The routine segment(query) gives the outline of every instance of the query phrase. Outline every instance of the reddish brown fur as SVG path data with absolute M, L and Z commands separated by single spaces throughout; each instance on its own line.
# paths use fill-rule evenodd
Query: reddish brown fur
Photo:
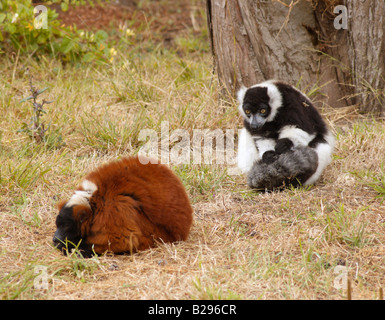
M 88 174 L 85 179 L 95 183 L 97 188 L 90 199 L 91 210 L 85 206 L 77 205 L 73 207 L 73 216 L 80 228 L 82 240 L 94 248 L 92 249 L 99 254 L 108 250 L 116 253 L 133 252 L 149 248 L 155 245 L 156 241 L 171 242 L 182 240 L 186 240 L 193 220 L 192 215 L 193 211 L 183 185 L 174 173 L 166 165 L 154 164 L 141 164 L 138 158 L 134 157 L 107 164 Z M 77 190 L 84 190 L 80 186 Z

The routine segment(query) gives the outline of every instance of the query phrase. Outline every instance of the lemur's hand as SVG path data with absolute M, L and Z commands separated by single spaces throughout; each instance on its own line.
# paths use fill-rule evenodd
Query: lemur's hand
M 262 162 L 266 163 L 267 164 L 273 163 L 278 158 L 278 154 L 274 151 L 270 150 L 272 151 L 267 151 L 263 154 L 262 158 Z
M 293 146 L 293 142 L 288 138 L 283 138 L 278 140 L 276 145 L 275 146 L 275 153 L 280 154 L 286 153 L 286 152 L 290 151 L 290 150 Z

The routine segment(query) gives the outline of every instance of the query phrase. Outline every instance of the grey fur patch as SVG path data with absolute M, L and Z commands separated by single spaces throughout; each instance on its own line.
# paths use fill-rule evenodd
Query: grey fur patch
M 277 160 L 272 163 L 267 164 L 262 162 L 262 160 L 255 162 L 247 177 L 248 185 L 252 188 L 267 190 L 271 190 L 284 187 L 290 185 L 296 186 L 304 184 L 312 175 L 316 170 L 318 166 L 318 156 L 314 149 L 306 146 L 298 146 L 287 152 L 279 155 Z

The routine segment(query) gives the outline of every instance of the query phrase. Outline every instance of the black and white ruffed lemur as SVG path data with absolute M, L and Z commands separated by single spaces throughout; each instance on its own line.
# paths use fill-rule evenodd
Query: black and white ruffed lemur
M 317 110 L 308 97 L 292 86 L 276 80 L 270 80 L 247 88 L 243 87 L 238 91 L 239 110 L 244 119 L 244 127 L 241 131 L 239 138 L 238 151 L 238 167 L 242 172 L 247 174 L 249 187 L 270 190 L 288 184 L 297 186 L 314 184 L 320 177 L 326 166 L 330 163 L 335 141 L 334 136 Z

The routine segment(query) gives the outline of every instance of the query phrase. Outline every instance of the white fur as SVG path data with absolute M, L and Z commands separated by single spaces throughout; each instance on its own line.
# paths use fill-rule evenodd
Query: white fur
M 89 200 L 94 192 L 98 189 L 97 188 L 96 184 L 88 180 L 84 180 L 82 183 L 82 188 L 85 190 L 76 190 L 74 194 L 66 204 L 65 206 L 67 207 L 71 207 L 77 205 L 84 205 L 89 206 Z
M 315 183 L 319 178 L 326 167 L 331 161 L 332 159 L 332 155 L 334 148 L 335 141 L 334 137 L 330 131 L 329 131 L 325 138 L 327 142 L 328 143 L 321 143 L 316 146 L 315 151 L 317 152 L 318 158 L 318 166 L 316 172 L 303 184 L 305 185 L 309 185 Z
M 301 146 L 306 146 L 315 138 L 315 134 L 310 134 L 304 131 L 303 130 L 291 125 L 287 125 L 289 126 L 284 126 L 279 132 L 279 139 L 286 138 L 290 139 L 293 142 L 294 146 L 303 145 Z
M 277 142 L 273 139 L 268 139 L 261 137 L 254 137 L 256 146 L 258 150 L 259 155 L 260 159 L 266 151 L 274 151 L 276 143 Z
M 84 191 L 86 191 L 92 195 L 97 189 L 97 188 L 96 184 L 88 180 L 84 180 L 82 183 L 82 188 L 83 186 Z
M 239 103 L 238 108 L 238 109 L 240 113 L 243 117 L 245 119 L 247 119 L 248 118 L 244 112 L 243 107 L 243 102 L 245 94 L 247 90 L 247 88 L 243 86 L 242 86 L 237 93 L 237 99 Z
M 244 127 L 240 132 L 239 136 L 238 145 L 238 152 L 237 157 L 238 167 L 242 173 L 246 173 L 251 170 L 254 163 L 260 159 L 257 150 L 256 145 L 254 140 L 250 134 Z

